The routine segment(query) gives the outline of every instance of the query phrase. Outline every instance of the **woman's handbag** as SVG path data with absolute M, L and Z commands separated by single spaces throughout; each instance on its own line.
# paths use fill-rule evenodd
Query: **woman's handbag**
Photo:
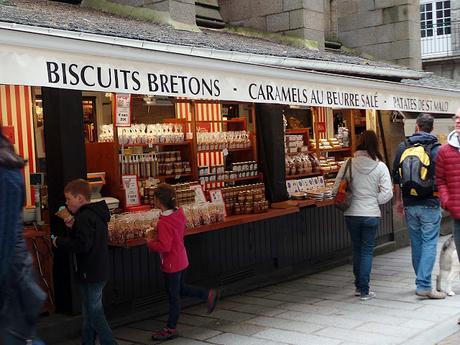
M 350 207 L 352 198 L 352 159 L 350 158 L 347 162 L 343 175 L 339 184 L 337 192 L 335 198 L 335 205 L 340 211 L 344 212 Z M 347 177 L 347 172 L 349 176 Z

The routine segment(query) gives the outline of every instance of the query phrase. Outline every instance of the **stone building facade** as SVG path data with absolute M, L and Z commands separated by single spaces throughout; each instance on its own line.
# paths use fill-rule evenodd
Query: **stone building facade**
M 131 16 L 136 12 L 130 9 L 140 10 L 140 15 L 144 17 L 150 13 L 152 19 L 158 22 L 170 24 L 177 28 L 198 30 L 197 20 L 200 16 L 196 11 L 203 11 L 203 17 L 207 20 L 211 17 L 221 17 L 225 23 L 233 26 L 246 27 L 261 31 L 293 36 L 303 39 L 317 42 L 318 48 L 345 46 L 361 53 L 368 54 L 378 59 L 419 69 L 421 68 L 420 41 L 419 0 L 250 0 L 83 0 L 84 5 L 93 6 L 98 3 L 108 3 L 117 5 Z
M 440 36 L 434 38 L 433 46 L 435 50 L 438 50 L 437 54 L 431 54 L 431 51 L 422 51 L 422 55 L 423 69 L 434 73 L 440 76 L 460 81 L 460 0 L 450 0 L 450 34 L 448 38 Z M 434 5 L 436 5 L 436 0 L 432 0 Z

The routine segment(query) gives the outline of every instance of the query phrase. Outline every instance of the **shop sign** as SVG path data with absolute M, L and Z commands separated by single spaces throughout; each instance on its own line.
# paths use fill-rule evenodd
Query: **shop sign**
M 309 106 L 335 107 L 353 109 L 369 109 L 443 113 L 454 113 L 460 105 L 460 98 L 452 91 L 447 91 L 374 80 L 308 72 L 293 71 L 288 69 L 282 70 L 267 66 L 251 66 L 230 62 L 226 63 L 228 68 L 223 69 L 210 63 L 208 67 L 193 67 L 171 61 L 166 61 L 166 57 L 151 62 L 143 61 L 130 61 L 119 58 L 102 57 L 32 48 L 26 48 L 0 45 L 0 83 L 107 92 L 126 94 L 142 94 L 216 100 Z M 123 114 L 119 114 L 120 125 L 125 125 L 130 121 L 125 102 Z
M 117 93 L 115 96 L 116 127 L 131 127 L 131 94 L 123 94 Z
M 126 205 L 126 207 L 137 206 L 141 205 L 140 204 L 140 197 L 138 185 L 137 176 L 135 175 L 123 175 L 122 178 L 123 185 L 125 193 Z

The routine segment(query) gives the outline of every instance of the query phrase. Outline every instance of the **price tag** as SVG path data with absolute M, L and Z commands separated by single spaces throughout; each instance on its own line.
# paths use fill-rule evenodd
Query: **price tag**
M 153 148 L 153 144 L 151 143 L 149 143 L 148 146 L 149 148 Z
M 225 150 L 224 148 L 222 152 L 224 156 L 227 156 L 229 153 L 228 149 L 226 147 Z
M 140 205 L 140 198 L 138 184 L 136 175 L 123 175 L 122 178 L 123 185 L 125 193 L 126 205 L 127 207 L 132 206 L 136 206 Z
M 209 191 L 210 201 L 213 203 L 224 203 L 224 200 L 223 195 L 221 190 L 211 190 Z
M 177 180 L 181 178 L 181 175 L 176 175 L 175 178 Z
M 131 127 L 131 94 L 118 94 L 118 92 L 115 96 L 115 123 L 117 127 Z
M 207 201 L 201 185 L 192 185 L 190 188 L 195 191 L 195 202 L 198 203 L 204 203 Z

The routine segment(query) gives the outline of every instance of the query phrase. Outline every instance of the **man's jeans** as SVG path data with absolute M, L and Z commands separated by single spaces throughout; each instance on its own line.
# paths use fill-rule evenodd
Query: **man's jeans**
M 197 298 L 203 300 L 207 300 L 208 296 L 209 290 L 200 287 L 196 287 L 184 284 L 186 270 L 185 270 L 174 273 L 169 273 L 163 272 L 165 283 L 166 291 L 168 296 L 169 304 L 169 316 L 167 324 L 167 328 L 175 329 L 179 318 L 180 312 L 180 297 L 188 297 Z
M 353 271 L 355 278 L 355 286 L 361 293 L 361 295 L 367 295 L 369 292 L 369 284 L 372 265 L 374 247 L 376 234 L 379 226 L 380 218 L 376 217 L 369 217 L 347 216 L 345 218 L 347 227 L 351 236 L 353 251 Z
M 436 260 L 437 248 L 437 244 L 439 236 L 441 217 L 441 212 L 439 207 L 418 206 L 409 206 L 405 208 L 405 215 L 411 243 L 412 253 L 412 263 L 416 276 L 416 291 L 431 291 L 432 287 L 432 271 Z
M 82 341 L 82 345 L 94 345 L 97 335 L 101 345 L 111 345 L 116 344 L 112 331 L 106 320 L 102 303 L 102 295 L 103 289 L 107 282 L 101 282 L 99 283 L 88 283 L 80 284 L 80 288 L 82 300 L 82 314 L 83 318 Z
M 454 227 L 453 231 L 454 239 L 457 250 L 457 254 L 459 258 L 459 262 L 460 260 L 460 219 L 454 219 Z

